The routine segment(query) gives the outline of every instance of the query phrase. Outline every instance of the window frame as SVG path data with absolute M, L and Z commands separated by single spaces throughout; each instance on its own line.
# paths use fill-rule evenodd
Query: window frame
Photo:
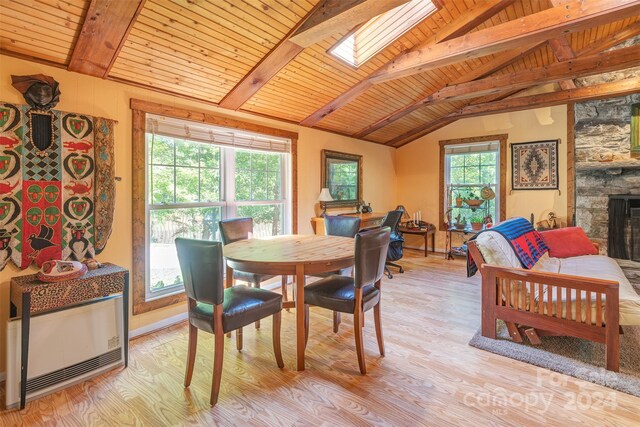
M 260 133 L 265 135 L 290 139 L 291 147 L 288 166 L 283 168 L 282 181 L 291 200 L 290 204 L 291 208 L 289 218 L 291 231 L 295 234 L 298 228 L 297 189 L 297 147 L 298 133 L 242 121 L 201 111 L 179 108 L 131 98 L 132 122 L 132 200 L 133 234 L 132 289 L 132 306 L 133 316 L 186 301 L 186 295 L 184 290 L 169 293 L 147 301 L 146 279 L 148 254 L 147 241 L 148 218 L 146 201 L 148 197 L 146 176 L 147 172 L 146 133 L 146 114 L 153 114 L 205 123 L 207 124 Z M 240 204 L 273 204 L 279 202 L 269 201 L 259 201 L 237 202 L 233 201 L 234 210 Z M 222 180 L 226 179 L 226 171 L 221 171 Z M 290 172 L 290 179 L 284 175 Z M 225 151 L 233 153 L 234 149 Z M 223 199 L 226 195 L 220 194 Z M 189 206 L 195 207 L 194 203 Z
M 478 137 L 463 138 L 444 140 L 439 141 L 440 152 L 439 171 L 439 231 L 446 231 L 446 214 L 444 206 L 445 202 L 446 182 L 445 172 L 446 166 L 445 152 L 447 146 L 479 143 L 491 141 L 499 141 L 498 174 L 498 197 L 499 201 L 498 212 L 499 216 L 498 220 L 502 221 L 506 219 L 506 193 L 507 153 L 506 155 L 508 134 L 497 134 Z
M 179 164 L 176 155 L 177 141 L 183 141 L 188 143 L 203 144 L 202 142 L 174 137 L 168 137 L 174 145 L 173 154 L 173 164 L 166 164 L 154 163 L 150 151 L 149 132 L 145 132 L 146 138 L 145 154 L 150 162 L 146 163 L 147 189 L 146 216 L 147 224 L 145 244 L 146 253 L 145 268 L 145 279 L 149 279 L 152 271 L 151 217 L 155 211 L 175 211 L 192 208 L 210 208 L 219 209 L 219 219 L 225 219 L 238 217 L 238 210 L 244 206 L 279 205 L 283 207 L 282 224 L 282 229 L 289 231 L 291 222 L 289 216 L 290 198 L 286 183 L 288 175 L 287 162 L 291 153 L 271 152 L 216 145 L 212 145 L 220 151 L 218 167 L 209 169 L 203 168 L 200 163 L 196 166 L 186 166 Z M 278 160 L 279 190 L 279 197 L 274 199 L 238 200 L 236 192 L 237 153 L 241 151 L 251 156 L 255 154 L 265 154 L 277 156 Z M 188 202 L 176 200 L 179 186 L 178 173 L 179 168 L 188 168 L 199 169 L 198 176 L 209 171 L 216 169 L 219 175 L 217 200 Z M 173 168 L 173 201 L 169 202 L 155 201 L 152 195 L 153 189 L 152 170 L 154 166 Z M 171 284 L 159 290 L 152 290 L 150 280 L 145 280 L 145 299 L 148 301 L 172 294 L 183 292 L 184 288 L 182 283 Z M 260 170 L 253 167 L 252 161 L 248 170 L 252 174 Z M 198 182 L 198 191 L 201 192 L 201 182 Z M 269 173 L 268 165 L 264 172 Z M 250 195 L 253 197 L 253 190 Z
M 411 3 L 419 3 L 412 0 L 373 17 L 355 27 L 326 50 L 327 54 L 352 69 L 357 70 L 391 45 L 399 40 L 416 27 L 442 8 L 441 0 L 430 0 L 430 4 L 423 7 L 432 9 L 420 11 L 416 14 L 415 8 L 419 6 Z M 365 56 L 353 55 L 353 61 L 339 53 L 348 39 L 353 39 L 352 51 L 357 51 L 364 46 L 357 44 L 359 32 L 368 30 L 370 34 L 366 36 L 364 48 L 373 43 L 374 49 L 368 48 Z M 407 24 L 407 20 L 414 21 Z M 391 19 L 391 23 L 387 22 Z M 400 24 L 401 28 L 397 28 Z

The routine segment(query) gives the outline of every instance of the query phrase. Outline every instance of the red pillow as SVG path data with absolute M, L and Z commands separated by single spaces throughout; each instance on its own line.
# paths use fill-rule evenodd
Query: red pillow
M 568 227 L 541 232 L 541 236 L 548 247 L 550 257 L 565 258 L 584 255 L 597 255 L 598 251 L 581 227 Z

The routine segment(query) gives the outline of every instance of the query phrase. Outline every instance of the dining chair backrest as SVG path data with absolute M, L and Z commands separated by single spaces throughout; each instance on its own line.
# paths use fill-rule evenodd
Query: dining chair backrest
M 223 303 L 224 287 L 223 274 L 224 270 L 222 242 L 181 238 L 176 238 L 175 242 L 184 285 L 186 294 L 190 299 L 214 305 Z
M 253 219 L 249 217 L 247 218 L 237 218 L 219 221 L 219 228 L 223 244 L 227 245 L 234 242 L 247 239 L 249 238 L 249 234 L 253 232 Z
M 325 232 L 326 235 L 340 236 L 353 238 L 358 232 L 360 228 L 361 219 L 357 217 L 347 216 L 327 216 L 324 218 Z
M 355 236 L 355 255 L 354 284 L 356 288 L 360 288 L 376 282 L 383 276 L 390 238 L 390 227 L 381 227 L 376 229 L 364 231 L 359 233 Z

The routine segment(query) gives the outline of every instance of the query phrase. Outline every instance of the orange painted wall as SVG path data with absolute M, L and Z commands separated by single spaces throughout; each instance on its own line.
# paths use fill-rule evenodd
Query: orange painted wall
M 567 131 L 566 106 L 552 107 L 459 120 L 397 150 L 396 158 L 398 174 L 398 203 L 402 204 L 411 212 L 421 209 L 423 220 L 437 224 L 439 212 L 439 141 L 443 140 L 508 133 L 507 144 L 548 139 L 560 139 L 559 152 L 559 182 L 560 190 L 511 191 L 511 150 L 509 146 L 507 153 L 507 196 L 506 201 L 507 217 L 522 216 L 528 219 L 533 212 L 537 221 L 544 218 L 549 211 L 553 211 L 562 218 L 566 218 L 567 212 L 567 147 L 566 143 Z M 438 232 L 436 236 L 436 247 L 441 249 L 445 248 L 445 232 Z M 405 236 L 409 246 L 421 246 L 422 242 L 420 237 Z M 460 243 L 458 238 L 454 244 Z
M 52 76 L 59 82 L 62 95 L 56 109 L 115 119 L 119 122 L 116 128 L 116 175 L 123 179 L 116 184 L 116 203 L 115 227 L 107 247 L 97 259 L 115 263 L 130 269 L 132 263 L 131 164 L 131 112 L 129 108 L 129 99 L 136 98 L 168 105 L 207 111 L 266 125 L 299 132 L 298 151 L 298 217 L 300 233 L 311 233 L 310 218 L 315 215 L 314 208 L 320 189 L 320 151 L 324 148 L 363 155 L 364 167 L 364 198 L 378 210 L 390 210 L 396 206 L 396 182 L 395 149 L 313 129 L 302 128 L 290 124 L 226 110 L 157 93 L 147 90 L 66 71 L 61 69 L 0 55 L 0 101 L 15 103 L 25 103 L 22 97 L 10 84 L 12 74 L 25 75 L 41 73 Z M 0 273 L 0 372 L 5 372 L 6 338 L 6 323 L 8 316 L 10 278 L 15 275 L 36 273 L 36 269 L 32 268 L 22 271 L 10 264 Z M 184 303 L 130 318 L 131 329 L 138 329 L 186 311 Z

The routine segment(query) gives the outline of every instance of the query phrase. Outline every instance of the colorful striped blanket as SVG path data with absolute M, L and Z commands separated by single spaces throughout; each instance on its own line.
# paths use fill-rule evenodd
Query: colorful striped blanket
M 531 269 L 540 258 L 548 251 L 548 247 L 544 242 L 539 232 L 534 229 L 531 223 L 524 218 L 519 217 L 505 221 L 490 229 L 482 231 L 471 238 L 470 240 L 476 239 L 481 233 L 490 231 L 497 232 L 503 236 L 510 244 L 524 269 Z M 467 277 L 471 277 L 476 273 L 478 269 L 471 255 L 467 251 Z

